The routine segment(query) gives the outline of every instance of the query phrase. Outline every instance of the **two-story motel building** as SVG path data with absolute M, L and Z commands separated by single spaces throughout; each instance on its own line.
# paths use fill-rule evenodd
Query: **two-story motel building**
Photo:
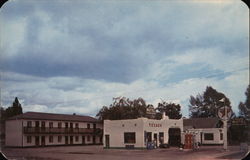
M 94 118 L 89 116 L 74 115 L 58 114 L 47 113 L 33 112 L 26 112 L 26 113 L 12 117 L 6 121 L 6 128 L 5 132 L 6 134 L 6 138 L 5 142 L 6 146 L 24 147 L 35 146 L 40 146 L 63 145 L 75 145 L 98 144 L 102 144 L 102 130 L 103 126 L 101 122 Z

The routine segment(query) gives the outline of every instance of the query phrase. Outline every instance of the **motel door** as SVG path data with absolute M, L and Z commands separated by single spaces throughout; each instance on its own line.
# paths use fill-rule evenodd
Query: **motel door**
M 41 145 L 44 146 L 45 146 L 45 136 L 42 136 L 41 139 Z
M 42 121 L 41 124 L 41 130 L 44 131 L 45 131 L 45 121 Z
M 70 144 L 73 144 L 73 136 L 70 136 Z
M 68 145 L 68 136 L 65 136 L 65 144 Z
M 109 135 L 105 135 L 105 147 L 108 148 L 110 147 L 110 136 Z
M 96 138 L 97 137 L 93 136 L 93 144 L 97 143 L 96 142 Z
M 85 144 L 85 136 L 82 136 L 82 144 Z
M 38 128 L 39 128 L 39 121 L 35 121 L 35 127 Z
M 39 132 L 39 128 L 40 124 L 39 126 L 39 121 L 35 121 L 35 128 L 36 132 Z
M 39 142 L 40 140 L 39 136 L 36 136 L 35 139 L 35 145 L 38 146 L 39 146 Z

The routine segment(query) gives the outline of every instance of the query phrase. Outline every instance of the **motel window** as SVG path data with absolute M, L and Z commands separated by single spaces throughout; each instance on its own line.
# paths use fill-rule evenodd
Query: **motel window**
M 136 138 L 135 140 L 136 135 L 135 137 L 135 132 L 125 132 L 124 135 L 124 143 L 136 143 Z
M 70 128 L 73 129 L 73 123 L 70 123 Z
M 53 136 L 49 136 L 49 142 L 52 143 L 53 143 Z
M 223 133 L 220 133 L 220 140 L 223 140 Z
M 65 128 L 68 128 L 68 122 L 65 122 Z
M 96 124 L 94 122 L 93 127 L 95 130 L 96 128 Z
M 49 128 L 53 128 L 53 122 L 49 122 Z
M 30 127 L 28 128 L 32 127 L 32 121 L 27 121 L 27 127 Z
M 87 128 L 90 129 L 90 124 L 87 124 Z
M 204 133 L 204 140 L 214 140 L 214 134 L 212 133 Z
M 79 124 L 77 122 L 75 125 L 75 128 L 79 129 L 77 128 L 79 128 Z
M 31 136 L 27 136 L 27 143 L 32 143 L 32 137 Z
M 62 140 L 62 136 L 58 136 L 58 142 L 61 142 Z
M 87 141 L 90 141 L 90 136 L 88 134 L 87 139 Z
M 77 136 L 75 136 L 75 141 L 78 142 L 79 141 L 79 137 Z
M 58 122 L 58 128 L 62 128 L 62 123 L 60 122 Z

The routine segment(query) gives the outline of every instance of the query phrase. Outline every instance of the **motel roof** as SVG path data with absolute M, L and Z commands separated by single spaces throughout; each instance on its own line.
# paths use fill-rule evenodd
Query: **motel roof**
M 219 118 L 213 117 L 215 118 L 195 118 L 183 119 L 183 122 L 184 128 L 190 128 L 188 127 L 195 128 L 217 128 L 217 124 L 219 123 Z
M 88 116 L 79 115 L 73 114 L 74 115 L 64 114 L 47 113 L 39 112 L 27 112 L 25 113 L 11 117 L 7 120 L 23 119 L 36 120 L 52 120 L 65 121 L 69 121 L 86 122 L 101 122 L 95 118 Z

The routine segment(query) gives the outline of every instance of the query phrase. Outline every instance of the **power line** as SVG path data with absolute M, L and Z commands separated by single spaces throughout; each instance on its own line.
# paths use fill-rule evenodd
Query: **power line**
M 242 71 L 250 68 L 246 67 L 245 67 L 243 68 L 237 69 L 229 71 L 224 71 L 218 72 L 215 74 L 205 75 L 201 77 L 207 78 L 211 78 L 216 77 L 222 74 L 228 74 L 237 72 Z M 66 101 L 60 101 L 50 102 L 46 102 L 45 103 L 43 102 L 38 104 L 50 105 L 64 103 L 68 103 L 66 104 L 73 103 L 78 103 L 83 102 L 89 99 L 84 98 L 82 99 Z M 124 94 L 135 93 L 147 92 L 151 92 L 156 90 L 160 90 L 158 89 L 143 89 L 141 90 L 125 91 Z M 93 97 L 96 99 L 102 99 L 106 97 L 113 97 L 110 95 L 114 95 L 119 93 L 121 91 L 112 91 L 114 92 L 109 92 L 109 94 L 107 95 Z M 205 73 L 207 72 L 202 72 Z M 35 104 L 37 104 L 36 102 Z

